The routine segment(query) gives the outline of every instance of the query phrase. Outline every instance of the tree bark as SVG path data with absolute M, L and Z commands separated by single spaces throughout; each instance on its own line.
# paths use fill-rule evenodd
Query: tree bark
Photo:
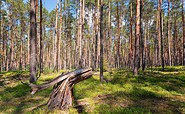
M 183 43 L 183 64 L 185 67 L 185 29 L 184 16 L 184 2 L 183 1 L 185 0 L 182 0 L 182 29 Z
M 162 17 L 162 9 L 161 8 L 162 4 L 162 0 L 157 1 L 160 2 L 157 4 L 159 4 L 158 8 L 159 7 L 158 11 L 159 9 L 159 18 L 160 16 L 159 21 L 160 29 L 159 27 L 160 32 L 159 30 L 160 34 L 160 38 L 161 44 L 160 42 L 161 46 L 160 45 L 161 50 L 160 48 L 161 53 L 160 56 L 161 54 L 161 59 L 162 71 L 164 71 L 164 53 L 163 44 L 164 46 L 163 41 L 163 35 L 162 30 L 163 32 L 162 27 L 162 20 L 163 22 Z
M 129 38 L 130 42 L 129 40 L 130 44 L 129 56 L 130 68 L 134 67 L 133 66 L 133 38 L 132 35 L 133 37 L 132 33 L 133 35 L 132 30 L 132 23 L 133 25 L 132 18 L 133 18 L 132 15 L 133 17 L 132 12 L 132 2 L 130 2 L 130 40 Z
M 99 50 L 98 46 L 99 48 L 98 43 L 99 42 L 98 38 L 99 24 L 99 0 L 95 0 L 96 6 L 96 12 L 95 16 L 96 14 L 95 19 L 95 56 L 94 60 L 95 58 L 94 63 L 94 69 L 97 70 L 98 66 L 98 57 L 99 59 L 98 54 L 98 48 Z
M 174 42 L 173 47 L 173 65 L 176 66 L 177 64 L 177 15 L 175 12 L 174 17 L 174 28 L 173 41 Z
M 36 15 L 35 10 L 35 1 L 37 0 L 30 0 L 31 9 L 30 10 L 30 82 L 33 83 L 31 82 L 35 82 L 37 81 L 36 72 L 36 45 L 35 47 L 36 39 L 36 34 L 35 36 L 36 32 L 36 28 L 35 30 L 36 27 L 35 24 L 36 26 L 35 22 L 36 24 L 35 15 Z
M 66 109 L 72 106 L 72 89 L 74 85 L 75 84 L 81 81 L 91 77 L 92 76 L 92 72 L 91 68 L 86 68 L 88 69 L 79 69 L 69 73 L 62 75 L 59 76 L 55 78 L 47 83 L 43 84 L 40 86 L 32 84 L 30 84 L 30 85 L 32 89 L 31 94 L 33 94 L 37 91 L 43 90 L 52 85 L 56 84 L 58 85 L 54 86 L 54 89 L 50 96 L 50 98 L 48 102 L 48 107 L 50 110 L 55 109 Z
M 72 106 L 72 95 L 71 91 L 74 85 L 75 84 L 81 81 L 91 77 L 92 75 L 92 70 L 91 68 L 87 68 L 85 69 L 79 69 L 72 72 L 66 73 L 68 74 L 61 75 L 46 83 L 39 86 L 31 83 L 30 85 L 31 89 L 31 94 L 33 94 L 38 91 L 45 89 L 52 85 L 56 84 L 58 85 L 54 86 L 54 89 L 50 96 L 50 98 L 48 102 L 48 107 L 50 110 L 53 109 L 66 109 Z
M 116 61 L 116 67 L 119 68 L 120 66 L 120 52 L 121 54 L 120 49 L 120 23 L 119 10 L 119 3 L 117 0 L 117 5 L 116 9 L 117 15 L 116 14 L 117 28 L 117 48 Z
M 7 53 L 7 39 L 6 35 L 7 37 L 7 32 L 5 32 L 5 28 L 3 26 L 3 36 L 2 34 L 3 40 L 3 60 L 2 58 L 3 64 L 2 62 L 3 66 L 3 70 L 7 71 L 8 68 L 6 67 Z
M 28 34 L 27 45 L 27 61 L 26 65 L 28 66 L 30 62 L 30 25 L 28 25 L 28 29 L 27 36 Z
M 23 66 L 23 61 L 21 60 L 23 60 L 22 56 L 23 52 L 23 41 L 22 43 L 23 38 L 22 40 L 23 34 L 23 23 L 21 19 L 21 25 L 20 38 L 20 52 L 19 65 L 19 69 L 22 70 Z
M 170 11 L 171 13 L 170 8 L 170 0 L 168 0 L 168 21 L 167 19 L 168 25 L 167 24 L 168 28 L 168 36 L 167 34 L 168 40 L 168 53 L 169 61 L 169 65 L 172 66 L 172 62 L 171 53 L 171 19 L 170 14 L 171 16 Z
M 0 20 L 0 42 L 1 42 L 1 39 L 3 39 L 4 37 L 2 38 L 2 34 L 1 31 L 2 31 L 1 26 L 3 25 L 1 23 L 2 23 L 1 21 L 4 21 L 2 19 L 1 13 L 3 12 L 1 10 L 2 1 L 0 1 L 0 18 L 1 20 Z M 1 50 L 3 48 L 3 45 L 2 46 L 0 45 L 0 48 L 1 48 L 0 50 L 0 52 L 2 52 L 0 55 L 0 56 L 2 58 L 0 62 L 0 72 L 2 72 L 3 69 L 3 59 L 4 57 L 3 57 L 3 50 Z M 2 42 L 4 42 L 2 41 Z M 1 48 L 2 47 L 2 48 Z
M 55 19 L 56 17 L 55 24 L 55 31 L 54 35 L 55 33 L 54 44 L 54 59 L 53 63 L 54 67 L 54 72 L 56 70 L 57 66 L 56 62 L 57 64 L 57 46 L 58 32 L 58 0 L 57 0 L 56 9 L 55 8 L 56 12 L 56 15 Z
M 101 11 L 100 9 L 101 13 L 100 11 L 100 81 L 103 81 L 103 28 L 104 30 L 103 25 L 103 0 L 100 0 Z
M 143 31 L 144 30 L 140 29 L 141 33 L 141 39 L 140 37 L 141 41 L 141 45 L 142 55 L 142 71 L 144 76 L 144 73 L 146 65 L 146 55 L 145 51 L 146 47 L 146 34 L 147 28 L 146 30 L 147 23 L 146 25 L 147 22 L 144 23 L 146 24 L 144 28 L 145 28 L 145 37 L 143 37 Z M 141 5 L 139 6 L 141 6 L 140 10 L 141 14 L 140 13 L 140 18 L 142 18 L 142 11 L 143 5 L 142 7 L 143 1 L 144 0 L 141 0 Z M 141 25 L 142 27 L 142 23 L 141 21 Z
M 62 73 L 61 75 L 57 77 L 52 80 L 51 80 L 48 82 L 38 86 L 39 85 L 37 85 L 30 83 L 31 89 L 31 94 L 35 94 L 35 92 L 40 91 L 49 87 L 68 78 L 68 77 L 72 78 L 71 77 L 75 78 L 74 77 L 90 71 L 93 69 L 89 68 L 83 68 L 85 69 L 82 68 L 77 70 L 76 70 L 72 72 L 70 72 L 66 74 L 63 75 Z
M 60 46 L 62 35 L 62 2 L 61 0 L 60 7 L 60 23 L 59 28 L 60 26 L 59 31 L 58 35 L 59 33 L 57 40 L 57 70 L 59 73 L 60 68 L 61 70 L 61 66 L 60 61 L 61 63 L 60 56 L 60 50 L 61 46 Z
M 83 26 L 84 22 L 83 24 L 84 20 L 83 17 L 84 19 L 84 0 L 80 0 L 80 17 L 79 22 L 80 20 L 79 25 L 79 59 L 78 57 L 79 61 L 79 66 L 81 69 L 82 65 L 82 47 L 83 33 Z
M 158 38 L 157 51 L 157 66 L 161 65 L 163 65 L 159 63 L 161 63 L 161 58 L 162 60 L 161 55 L 161 38 L 160 34 L 161 36 L 160 31 L 161 30 L 160 23 L 160 17 L 161 19 L 160 14 L 161 7 L 160 4 L 160 0 L 158 0 L 157 14 L 157 21 L 156 19 L 157 22 L 157 26 L 156 24 L 157 30 L 157 38 L 158 36 L 157 40 Z
M 138 75 L 139 63 L 139 57 L 140 51 L 139 47 L 141 34 L 140 33 L 140 28 L 141 30 L 140 26 L 141 22 L 140 24 L 141 20 L 140 15 L 140 5 L 141 1 L 140 0 L 136 0 L 136 25 L 135 40 L 135 51 L 134 64 L 134 68 L 133 73 L 134 75 Z
M 108 57 L 109 65 L 109 70 L 111 68 L 111 64 L 112 54 L 111 50 L 112 48 L 112 44 L 111 31 L 111 0 L 109 0 L 108 3 L 108 40 L 109 38 L 108 42 L 109 40 L 108 47 L 108 53 L 109 59 Z
M 13 16 L 11 13 L 10 18 L 10 26 L 11 30 L 10 35 L 11 39 L 10 44 L 10 70 L 13 70 L 14 68 L 14 33 L 13 29 L 14 31 L 13 22 Z
M 36 55 L 36 73 L 38 73 L 39 68 L 38 70 L 39 66 L 39 58 L 40 60 L 39 53 L 39 42 L 40 44 L 38 35 L 39 33 L 38 32 L 40 31 L 37 30 L 38 24 L 37 25 L 38 15 L 38 0 L 33 1 L 35 2 L 35 41 Z
M 42 0 L 40 0 L 40 76 L 42 72 L 43 74 L 43 56 L 44 50 L 43 52 L 44 44 L 42 37 Z

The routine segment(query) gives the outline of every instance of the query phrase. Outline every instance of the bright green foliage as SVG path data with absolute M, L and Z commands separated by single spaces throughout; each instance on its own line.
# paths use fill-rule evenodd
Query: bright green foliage
M 92 78 L 83 81 L 75 85 L 74 92 L 75 98 L 81 107 L 74 103 L 74 107 L 78 106 L 80 108 L 72 108 L 66 111 L 62 111 L 63 114 L 67 112 L 71 114 L 78 113 L 77 109 L 82 110 L 82 113 L 86 113 L 119 114 L 145 114 L 166 112 L 167 113 L 185 113 L 185 74 L 184 67 L 179 66 L 177 67 L 166 67 L 164 72 L 160 71 L 161 68 L 148 68 L 144 77 L 140 71 L 139 76 L 133 76 L 131 71 L 121 70 L 114 69 L 112 74 L 106 72 L 104 73 L 105 77 L 108 82 L 103 82 L 103 83 L 99 81 L 99 75 L 96 71 Z M 4 72 L 0 73 L 1 78 L 0 83 L 1 88 L 0 89 L 0 112 L 5 113 L 32 113 L 36 114 L 55 113 L 61 113 L 60 110 L 49 111 L 45 105 L 38 107 L 40 105 L 47 103 L 52 87 L 37 93 L 33 96 L 29 93 L 30 88 L 19 81 L 18 77 L 20 76 L 24 79 L 29 78 L 28 72 L 13 71 L 15 72 Z M 40 84 L 44 82 L 49 81 L 60 74 L 50 74 L 41 76 L 37 83 Z
M 174 113 L 178 110 L 181 113 L 185 111 L 185 104 L 184 102 L 185 94 L 184 90 L 185 86 L 184 80 L 185 81 L 184 71 L 178 72 L 177 71 L 183 68 L 181 67 L 167 67 L 164 72 L 154 70 L 157 68 L 151 69 L 154 71 L 147 70 L 145 77 L 141 75 L 137 77 L 133 76 L 132 73 L 125 70 L 117 70 L 112 74 L 107 74 L 105 77 L 110 81 L 107 83 L 100 83 L 98 80 L 98 76 L 94 76 L 90 79 L 86 80 L 75 86 L 75 96 L 79 99 L 86 99 L 86 102 L 90 103 L 91 106 L 85 106 L 85 110 L 88 114 L 89 112 L 96 113 L 113 113 L 111 114 L 118 113 L 127 113 L 125 114 L 132 113 L 136 114 L 145 113 L 158 113 L 163 112 Z

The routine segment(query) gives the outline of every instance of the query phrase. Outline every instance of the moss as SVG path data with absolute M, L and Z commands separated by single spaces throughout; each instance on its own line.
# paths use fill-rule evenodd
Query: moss
M 75 99 L 79 101 L 83 101 L 86 103 L 82 106 L 83 108 L 82 113 L 101 113 L 112 114 L 116 113 L 127 114 L 132 113 L 130 114 L 155 113 L 165 112 L 174 113 L 183 113 L 185 110 L 185 106 L 184 102 L 185 96 L 185 72 L 183 66 L 179 66 L 175 67 L 165 67 L 165 71 L 160 71 L 161 67 L 152 68 L 152 72 L 150 68 L 146 69 L 145 76 L 142 76 L 142 71 L 139 71 L 139 76 L 133 76 L 131 70 L 119 69 L 112 69 L 111 73 L 105 72 L 104 75 L 108 82 L 99 82 L 99 73 L 95 73 L 92 77 L 79 83 L 74 86 L 74 91 Z M 29 71 L 13 71 L 9 72 L 1 72 L 0 74 L 1 78 L 0 83 L 1 88 L 0 95 L 0 112 L 5 113 L 27 113 L 31 114 L 58 113 L 68 113 L 73 114 L 78 113 L 78 108 L 71 108 L 63 112 L 56 110 L 50 111 L 47 109 L 47 105 L 43 105 L 48 102 L 47 101 L 52 90 L 52 87 L 37 93 L 33 96 L 29 94 L 30 87 L 23 85 L 17 77 L 23 76 L 28 82 L 29 78 Z M 42 75 L 37 82 L 37 84 L 41 84 L 54 78 L 61 73 L 50 73 L 48 74 L 42 74 Z M 74 105 L 77 106 L 77 104 Z
M 118 107 L 111 106 L 109 105 L 104 104 L 102 105 L 97 105 L 95 108 L 94 113 L 109 114 L 151 114 L 150 110 L 147 109 L 143 107 L 126 107 L 126 108 L 118 106 Z

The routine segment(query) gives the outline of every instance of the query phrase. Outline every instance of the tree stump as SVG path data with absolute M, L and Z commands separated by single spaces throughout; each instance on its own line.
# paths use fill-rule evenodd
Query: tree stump
M 70 73 L 60 75 L 52 80 L 48 82 L 41 85 L 36 85 L 31 83 L 30 85 L 31 89 L 31 94 L 33 94 L 38 91 L 45 89 L 51 86 L 56 84 L 56 86 L 54 86 L 54 90 L 52 92 L 50 96 L 50 98 L 48 102 L 48 107 L 50 110 L 55 109 L 67 109 L 72 106 L 72 89 L 74 85 L 75 84 L 86 79 L 91 77 L 92 75 L 92 69 L 90 68 L 84 68 L 86 69 L 81 68 L 81 69 L 76 70 L 72 72 L 68 72 Z

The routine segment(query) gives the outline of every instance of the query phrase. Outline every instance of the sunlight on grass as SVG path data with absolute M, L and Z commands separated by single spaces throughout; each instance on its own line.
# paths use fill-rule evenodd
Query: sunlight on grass
M 137 101 L 147 99 L 149 99 L 144 102 L 150 102 L 150 98 L 155 105 L 155 98 L 157 102 L 163 102 L 164 99 L 169 99 L 177 98 L 180 100 L 184 100 L 185 96 L 184 97 L 184 93 L 180 92 L 180 90 L 184 90 L 184 82 L 180 80 L 184 80 L 185 78 L 181 73 L 174 73 L 174 71 L 183 70 L 181 69 L 185 67 L 179 67 L 168 67 L 170 68 L 165 70 L 169 72 L 156 71 L 158 72 L 154 74 L 150 73 L 149 75 L 143 76 L 138 76 L 136 77 L 131 74 L 133 73 L 124 70 L 114 71 L 113 75 L 108 75 L 110 74 L 106 73 L 105 77 L 111 80 L 107 83 L 100 83 L 98 74 L 97 74 L 90 79 L 87 80 L 80 83 L 75 86 L 75 96 L 79 99 L 89 98 L 92 99 L 100 95 L 105 95 L 109 94 L 114 97 L 113 98 L 109 98 L 109 100 L 112 100 L 116 98 L 120 98 L 123 100 L 126 98 L 136 101 L 136 103 L 132 104 L 134 106 L 140 105 L 142 104 L 138 104 Z M 148 108 L 151 108 L 150 111 L 147 108 L 148 112 L 159 112 L 165 109 L 161 109 L 155 110 L 151 107 L 148 106 Z M 183 111 L 185 107 L 185 106 L 181 106 L 181 107 L 177 106 L 176 108 L 179 108 L 179 111 Z M 111 112 L 108 107 L 104 106 L 103 109 L 108 110 L 106 113 Z M 174 110 L 166 109 L 170 113 L 174 112 L 175 107 Z M 90 106 L 95 108 L 94 110 L 98 111 L 94 106 L 93 102 Z M 170 99 L 166 103 L 167 106 L 170 105 Z M 138 112 L 142 113 L 146 113 L 143 111 L 138 111 Z M 102 101 L 100 101 L 99 104 L 102 104 Z M 173 71 L 172 73 L 169 71 Z M 177 97 L 180 96 L 182 97 Z
M 49 96 L 53 88 L 51 87 L 45 90 L 39 92 L 34 95 L 30 95 L 30 87 L 22 84 L 18 78 L 20 76 L 25 78 L 28 83 L 29 79 L 29 71 L 23 71 L 1 72 L 0 74 L 2 77 L 0 81 L 0 113 L 12 113 L 45 114 L 55 114 L 62 113 L 77 114 L 80 109 L 84 113 L 104 113 L 108 114 L 115 113 L 135 114 L 158 113 L 163 112 L 174 113 L 176 112 L 181 113 L 185 113 L 185 75 L 184 66 L 179 66 L 175 67 L 165 67 L 165 71 L 161 71 L 160 67 L 151 68 L 147 68 L 145 76 L 142 76 L 142 72 L 140 71 L 139 76 L 133 76 L 131 71 L 127 71 L 123 69 L 112 69 L 111 73 L 107 72 L 104 73 L 105 79 L 109 82 L 99 82 L 99 72 L 95 72 L 92 77 L 79 83 L 74 86 L 74 94 L 76 102 L 74 105 L 75 108 L 71 108 L 65 111 L 57 110 L 49 111 L 46 104 L 49 98 Z M 61 74 L 59 73 L 51 73 L 49 74 L 42 74 L 37 83 L 37 84 L 41 84 L 46 82 Z M 82 105 L 81 108 L 77 108 L 81 104 Z
M 145 107 L 138 107 L 126 108 L 118 106 L 116 107 L 104 104 L 100 104 L 102 105 L 96 105 L 94 113 L 107 114 L 150 114 L 150 111 L 149 110 L 144 108 Z

